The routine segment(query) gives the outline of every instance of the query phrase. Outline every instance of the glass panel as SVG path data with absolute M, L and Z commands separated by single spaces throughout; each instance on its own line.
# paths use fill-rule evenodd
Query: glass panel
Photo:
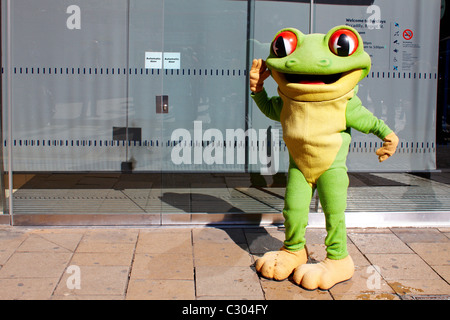
M 270 45 L 274 37 L 279 30 L 289 27 L 297 28 L 303 32 L 308 33 L 310 21 L 310 4 L 308 3 L 273 1 L 256 1 L 255 8 L 255 20 L 253 46 L 253 58 L 266 60 L 270 53 Z M 261 112 L 253 101 L 251 101 L 250 115 L 252 127 L 258 131 L 263 130 L 271 133 L 272 143 L 268 153 L 271 157 L 265 159 L 263 154 L 259 153 L 256 148 L 251 148 L 250 153 L 255 159 L 250 167 L 252 172 L 269 174 L 265 178 L 270 184 L 271 174 L 282 173 L 287 172 L 289 165 L 289 155 L 283 140 L 281 124 L 279 122 L 270 120 Z M 269 96 L 277 96 L 277 83 L 270 77 L 265 81 L 264 86 Z
M 384 0 L 354 2 L 350 5 L 318 4 L 314 5 L 314 32 L 326 33 L 334 26 L 345 24 L 352 26 L 360 33 L 364 41 L 365 50 L 369 53 L 372 59 L 372 68 L 367 78 L 360 82 L 358 95 L 364 106 L 389 125 L 401 139 L 396 155 L 381 165 L 373 152 L 381 146 L 381 141 L 373 135 L 362 134 L 354 130 L 347 164 L 350 171 L 397 171 L 428 170 L 436 168 L 436 107 L 437 91 L 439 16 L 440 1 L 408 0 L 391 1 Z M 408 14 L 404 14 L 406 8 L 408 8 Z
M 120 173 L 129 169 L 128 164 L 133 158 L 126 142 L 138 140 L 136 131 L 131 130 L 136 124 L 129 119 L 137 113 L 133 104 L 133 95 L 141 88 L 129 85 L 129 78 L 137 74 L 131 69 L 130 30 L 134 25 L 129 23 L 129 2 L 122 0 L 93 0 L 78 6 L 67 1 L 47 0 L 16 0 L 11 2 L 12 21 L 13 113 L 13 158 L 15 177 L 15 187 L 19 188 L 14 195 L 14 213 L 18 215 L 43 214 L 85 214 L 90 216 L 78 223 L 97 224 L 96 214 L 146 213 L 137 195 L 128 193 L 126 188 L 130 185 L 130 175 Z M 160 223 L 159 210 L 156 218 L 146 219 L 148 223 Z M 154 34 L 161 34 L 161 23 Z M 160 17 L 162 8 L 154 8 Z M 159 79 L 151 85 L 157 84 L 161 87 Z
M 0 44 L 2 47 L 2 52 L 1 63 L 2 69 L 0 90 L 2 90 L 0 94 L 1 103 L 0 114 L 0 143 L 1 141 L 0 150 L 0 207 L 0 224 L 5 223 L 8 217 L 9 209 L 8 205 L 9 197 L 9 177 L 7 169 L 8 155 L 6 148 L 8 137 L 7 100 L 7 79 L 4 75 L 7 64 L 6 53 L 6 43 L 7 35 L 5 26 L 7 21 L 6 6 L 3 2 L 1 2 L 0 23 L 1 30 L 0 31 Z
M 245 96 L 246 92 L 247 33 L 247 1 L 202 0 L 192 1 L 166 0 L 164 8 L 164 53 L 180 59 L 171 65 L 167 62 L 164 67 L 164 94 L 169 100 L 169 112 L 163 118 L 163 142 L 165 149 L 165 157 L 161 170 L 173 174 L 165 174 L 163 180 L 163 222 L 169 222 L 173 219 L 191 219 L 190 216 L 164 215 L 168 213 L 243 213 L 242 209 L 233 201 L 238 191 L 229 187 L 225 180 L 226 172 L 245 172 L 245 144 L 236 143 L 235 132 L 244 132 L 246 123 Z
M 162 124 L 166 114 L 162 109 L 163 102 L 161 98 L 161 109 L 157 111 L 156 100 L 163 97 L 163 86 L 162 51 L 164 40 L 163 30 L 164 20 L 164 0 L 158 0 L 148 1 L 144 0 L 132 0 L 130 7 L 130 29 L 129 52 L 129 67 L 130 71 L 128 87 L 130 99 L 127 124 L 133 134 L 129 136 L 130 145 L 128 159 L 133 163 L 133 172 L 142 172 L 155 171 L 160 172 L 164 157 L 161 138 L 162 134 Z
M 161 138 L 163 130 L 164 109 L 162 96 L 163 92 L 162 51 L 164 40 L 163 30 L 164 22 L 164 0 L 131 0 L 129 7 L 129 66 L 128 89 L 129 103 L 127 111 L 126 126 L 128 130 L 126 156 L 127 160 L 123 165 L 134 173 L 122 174 L 123 181 L 122 192 L 139 208 L 139 212 L 152 215 L 150 221 L 154 224 L 160 223 L 161 203 L 161 165 L 164 160 L 164 151 Z
M 83 6 L 83 10 L 78 6 L 55 0 L 43 0 L 37 1 L 20 0 L 12 2 L 13 107 L 14 171 L 48 171 L 52 172 L 83 171 L 103 171 L 120 170 L 120 165 L 125 157 L 124 148 L 117 147 L 120 143 L 113 140 L 113 127 L 125 126 L 126 114 L 123 110 L 127 103 L 127 78 L 125 73 L 127 64 L 127 9 L 126 2 L 122 0 L 103 1 L 99 0 L 91 1 Z
M 162 166 L 162 171 L 200 171 L 221 172 L 228 171 L 235 172 L 244 171 L 244 163 L 238 163 L 235 159 L 227 158 L 224 142 L 226 138 L 227 130 L 245 129 L 246 51 L 247 3 L 243 1 L 204 0 L 190 1 L 166 0 L 164 14 L 164 52 L 179 57 L 178 64 L 164 66 L 164 93 L 169 99 L 169 113 L 163 118 L 164 132 L 163 139 L 165 146 L 170 141 L 165 160 Z M 181 139 L 181 143 L 174 147 Z M 189 146 L 184 148 L 185 143 Z

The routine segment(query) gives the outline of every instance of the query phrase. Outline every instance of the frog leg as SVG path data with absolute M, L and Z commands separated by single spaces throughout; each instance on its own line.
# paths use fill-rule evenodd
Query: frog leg
M 331 168 L 321 175 L 318 181 L 317 186 L 326 221 L 327 236 L 324 243 L 327 247 L 327 258 L 322 262 L 315 264 L 309 264 L 301 266 L 295 270 L 293 281 L 305 288 L 312 290 L 318 288 L 326 290 L 338 283 L 349 279 L 353 276 L 354 270 L 354 265 L 352 260 L 347 251 L 347 238 L 345 222 L 345 214 L 347 195 L 347 191 L 349 180 L 345 167 Z
M 306 180 L 304 176 L 296 166 L 292 160 L 291 162 L 285 196 L 285 206 L 283 212 L 285 220 L 285 237 L 284 246 L 278 251 L 268 252 L 261 258 L 256 261 L 256 270 L 261 273 L 264 277 L 271 279 L 280 280 L 286 279 L 293 271 L 297 267 L 307 262 L 307 255 L 305 247 L 305 236 L 306 226 L 308 222 L 309 206 L 311 201 L 313 190 L 311 186 Z

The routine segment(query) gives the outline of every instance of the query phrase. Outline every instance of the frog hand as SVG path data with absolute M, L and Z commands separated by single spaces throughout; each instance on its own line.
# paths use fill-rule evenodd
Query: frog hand
M 261 59 L 254 59 L 253 62 L 249 75 L 250 75 L 250 88 L 252 92 L 256 93 L 262 91 L 264 83 L 264 82 L 270 75 L 270 70 L 268 70 L 266 64 L 264 63 L 266 62 Z
M 399 140 L 398 136 L 393 132 L 385 136 L 383 146 L 376 151 L 376 155 L 378 155 L 380 163 L 381 162 L 383 162 L 395 153 Z

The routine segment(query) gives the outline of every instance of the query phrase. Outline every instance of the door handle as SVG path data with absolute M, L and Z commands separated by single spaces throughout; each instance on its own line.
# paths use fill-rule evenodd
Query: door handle
M 164 95 L 160 96 L 156 96 L 156 113 L 159 114 L 165 114 L 169 113 L 169 98 L 167 95 Z

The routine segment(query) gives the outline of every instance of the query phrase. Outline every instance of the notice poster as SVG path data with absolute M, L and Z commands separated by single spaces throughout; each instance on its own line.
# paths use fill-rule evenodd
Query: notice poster
M 392 71 L 414 71 L 420 62 L 420 60 L 431 59 L 436 57 L 426 57 L 429 53 L 429 46 L 424 53 L 420 51 L 424 44 L 429 44 L 433 39 L 424 39 L 424 33 L 419 31 L 416 25 L 419 21 L 405 21 L 405 18 L 400 15 L 393 15 L 388 21 L 386 16 L 382 17 L 382 9 L 383 5 L 378 1 L 379 5 L 374 4 L 366 7 L 366 13 L 367 17 L 361 18 L 361 12 L 355 12 L 346 16 L 340 23 L 353 27 L 362 35 L 364 42 L 364 49 L 370 54 L 373 65 L 377 68 L 383 68 Z M 430 71 L 435 71 L 435 68 L 431 68 Z M 408 7 L 412 6 L 409 2 Z M 415 2 L 424 2 L 423 0 Z M 394 5 L 391 2 L 389 6 Z M 437 39 L 435 34 L 434 40 Z
M 180 69 L 181 64 L 181 60 L 180 53 L 178 52 L 168 52 L 164 53 L 164 69 Z
M 162 59 L 162 52 L 146 52 L 145 55 L 145 68 L 148 69 L 161 69 L 163 64 Z

